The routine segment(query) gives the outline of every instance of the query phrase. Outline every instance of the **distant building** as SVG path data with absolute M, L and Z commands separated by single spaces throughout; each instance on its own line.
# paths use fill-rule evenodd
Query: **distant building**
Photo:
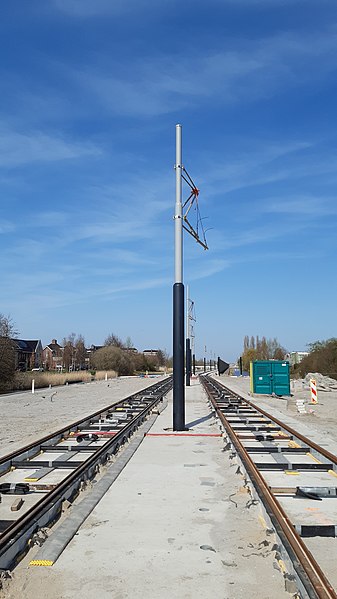
M 155 349 L 147 349 L 142 351 L 143 355 L 147 357 L 157 357 L 160 351 L 161 350 Z
M 131 347 L 124 347 L 120 349 L 124 350 L 122 351 L 128 351 L 126 352 L 137 354 L 138 352 L 137 348 Z
M 58 370 L 62 369 L 63 365 L 63 347 L 59 345 L 56 339 L 53 339 L 50 344 L 47 345 L 43 350 L 43 364 L 46 370 Z
M 14 348 L 15 352 L 15 365 L 16 369 L 23 371 L 30 370 L 34 368 L 40 368 L 42 365 L 42 358 L 43 354 L 42 345 L 40 340 L 33 340 L 13 339 Z
M 91 353 L 99 350 L 100 349 L 101 349 L 105 346 L 101 345 L 96 345 L 92 344 L 87 350 L 87 352 Z
M 92 361 L 92 357 L 95 352 L 103 348 L 105 346 L 101 345 L 96 345 L 92 344 L 89 348 L 86 348 L 85 364 L 85 368 L 88 369 L 92 368 L 93 366 Z
M 291 366 L 293 366 L 300 363 L 305 356 L 309 355 L 309 352 L 303 351 L 294 351 L 287 354 L 285 358 L 289 360 Z

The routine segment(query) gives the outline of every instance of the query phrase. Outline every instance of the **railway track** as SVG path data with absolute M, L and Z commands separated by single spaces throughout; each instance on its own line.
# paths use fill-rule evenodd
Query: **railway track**
M 335 590 L 327 577 L 324 556 L 331 561 L 330 550 L 336 552 L 337 520 L 337 457 L 311 441 L 291 428 L 209 376 L 202 376 L 201 380 L 208 397 L 223 425 L 228 441 L 226 448 L 238 457 L 247 473 L 257 495 L 262 501 L 267 519 L 278 537 L 280 553 L 290 575 L 295 577 L 300 596 L 312 599 L 331 599 L 337 597 Z
M 49 526 L 58 519 L 62 511 L 63 502 L 73 500 L 85 482 L 94 478 L 100 467 L 108 461 L 139 427 L 172 386 L 172 378 L 166 378 L 145 389 L 111 405 L 97 412 L 0 459 L 0 571 L 10 570 L 28 550 L 35 533 L 44 527 Z

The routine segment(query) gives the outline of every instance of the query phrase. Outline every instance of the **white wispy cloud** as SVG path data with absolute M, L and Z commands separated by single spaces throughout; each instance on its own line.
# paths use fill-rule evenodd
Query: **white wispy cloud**
M 15 230 L 16 226 L 13 222 L 3 219 L 0 219 L 0 234 L 5 234 L 13 232 Z
M 303 140 L 287 140 L 275 142 L 256 139 L 252 140 L 244 139 L 242 143 L 242 148 L 234 153 L 229 157 L 225 154 L 219 161 L 218 156 L 211 156 L 207 158 L 207 163 L 204 169 L 207 174 L 207 180 L 200 182 L 205 185 L 208 194 L 225 193 L 250 186 L 261 185 L 275 181 L 301 175 L 307 172 L 309 159 L 305 156 L 305 151 L 314 148 L 314 142 Z M 319 173 L 335 167 L 336 162 L 333 158 L 330 165 L 323 156 L 318 162 L 316 155 L 310 161 L 310 173 L 314 167 Z
M 123 249 L 116 247 L 105 247 L 103 251 L 100 252 L 100 263 L 104 255 L 104 266 L 99 265 L 95 267 L 95 276 L 104 276 L 116 274 L 116 268 L 118 268 L 120 272 L 125 272 L 126 267 L 137 268 L 140 266 L 151 267 L 157 264 L 156 257 L 143 254 L 138 251 L 129 249 Z M 81 254 L 83 261 L 97 261 L 97 248 L 96 250 L 84 251 Z
M 225 235 L 219 231 L 215 231 L 212 236 L 211 248 L 216 252 L 247 247 L 258 246 L 262 244 L 269 244 L 278 239 L 290 240 L 296 238 L 301 232 L 307 228 L 307 223 L 297 221 L 295 222 L 287 221 L 274 226 L 266 223 L 261 226 L 257 225 L 246 228 L 243 227 L 239 230 L 235 230 Z
M 181 56 L 169 55 L 145 56 L 134 65 L 133 77 L 129 78 L 126 71 L 121 70 L 120 65 L 112 60 L 109 66 L 102 68 L 99 64 L 73 73 L 74 77 L 85 90 L 90 93 L 112 114 L 128 116 L 154 116 L 177 111 L 187 106 L 194 106 L 210 100 L 223 106 L 235 102 L 250 102 L 258 99 L 271 97 L 286 85 L 292 89 L 306 83 L 311 83 L 316 78 L 324 78 L 336 67 L 337 59 L 335 49 L 337 41 L 337 35 L 334 29 L 312 35 L 285 33 L 262 39 L 252 41 L 243 38 L 217 43 L 206 51 Z
M 174 186 L 173 177 L 166 174 L 160 175 L 146 174 L 141 175 L 134 173 L 127 177 L 127 181 L 117 180 L 114 185 L 109 184 L 92 186 L 83 193 L 83 198 L 86 208 L 85 214 L 76 214 L 76 221 L 77 225 L 75 229 L 69 220 L 68 228 L 63 229 L 61 243 L 65 245 L 74 241 L 87 240 L 101 244 L 108 241 L 115 244 L 143 240 L 148 240 L 159 236 L 159 232 L 156 228 L 163 217 L 169 225 L 171 221 L 169 210 L 173 211 Z
M 60 227 L 66 224 L 67 220 L 67 215 L 64 211 L 60 212 L 60 211 L 51 210 L 49 211 L 43 211 L 35 212 L 30 216 L 28 216 L 25 223 L 25 227 L 30 226 L 28 227 L 47 228 L 51 228 Z
M 106 298 L 128 294 L 137 291 L 159 288 L 167 285 L 171 283 L 170 277 L 157 276 L 149 274 L 145 277 L 144 273 L 140 278 L 130 278 L 123 280 L 120 276 L 117 280 L 112 277 L 106 278 L 102 280 L 95 278 L 95 273 L 91 274 L 91 279 L 96 283 L 88 286 L 87 282 L 77 281 L 75 286 L 69 287 L 69 284 L 65 287 L 62 275 L 55 273 L 49 273 L 43 271 L 23 277 L 24 286 L 17 281 L 17 277 L 13 276 L 8 276 L 7 280 L 8 284 L 2 298 L 3 303 L 9 302 L 14 306 L 22 304 L 22 289 L 25 288 L 25 304 L 34 306 L 34 302 L 38 305 L 45 306 L 49 309 L 72 305 L 86 304 L 99 298 Z
M 18 265 L 23 264 L 23 255 L 25 258 L 26 263 L 31 260 L 33 261 L 41 258 L 44 254 L 46 250 L 46 243 L 42 240 L 30 238 L 29 235 L 30 231 L 27 235 L 15 236 L 11 245 L 6 245 L 6 251 L 3 256 L 2 265 L 8 262 L 10 265 L 16 261 Z
M 3 125 L 0 125 L 0 167 L 15 167 L 36 162 L 44 162 L 61 161 L 89 156 L 98 156 L 101 152 L 99 148 L 88 142 L 81 143 L 68 140 L 65 138 L 53 136 L 42 131 L 37 131 L 23 132 L 9 129 Z
M 187 266 L 188 277 L 188 281 L 194 281 L 199 280 L 210 277 L 223 271 L 224 270 L 229 269 L 232 265 L 232 261 L 230 260 L 219 258 L 210 258 L 203 260 L 203 256 L 198 255 L 198 258 L 195 258 L 192 263 L 192 266 Z
M 116 16 L 127 13 L 142 10 L 147 7 L 153 8 L 153 3 L 148 0 L 76 0 L 52 0 L 54 6 L 57 9 L 72 16 L 84 18 L 106 15 Z
M 285 206 L 290 205 L 286 198 L 296 199 L 291 187 L 296 183 L 298 194 L 297 198 L 307 199 L 316 196 L 309 191 L 309 181 L 319 183 L 326 189 L 328 184 L 334 189 L 336 184 L 337 160 L 335 153 L 331 149 L 331 140 L 284 140 L 276 142 L 261 139 L 257 135 L 257 139 L 249 139 L 235 140 L 235 148 L 225 149 L 223 153 L 213 154 L 208 155 L 198 167 L 204 176 L 197 182 L 201 190 L 201 199 L 206 207 L 210 199 L 213 207 L 221 202 L 234 208 L 233 202 L 237 202 L 237 191 L 241 194 L 241 201 L 245 202 L 249 200 L 249 204 L 240 218 L 248 218 L 254 211 L 248 207 L 253 203 L 256 211 L 255 201 L 273 184 L 282 188 L 282 199 L 286 200 Z M 314 210 L 312 198 L 307 204 L 306 211 Z M 272 197 L 267 200 L 276 205 L 278 200 Z M 326 191 L 322 193 L 322 198 L 332 195 Z M 285 195 L 284 191 L 285 186 L 290 186 Z M 292 209 L 295 212 L 295 203 Z
M 109 15 L 116 16 L 147 10 L 161 14 L 165 8 L 172 10 L 174 6 L 179 6 L 179 0 L 163 0 L 156 6 L 152 0 L 52 0 L 53 4 L 56 9 L 74 17 L 86 18 Z M 208 0 L 208 6 L 221 4 L 222 8 L 225 5 L 244 5 L 250 8 L 255 8 L 260 6 L 273 8 L 279 5 L 299 3 L 307 3 L 315 2 L 315 0 Z M 204 0 L 194 0 L 194 7 L 204 6 Z M 322 2 L 329 3 L 331 0 L 322 0 Z
M 296 3 L 306 5 L 311 4 L 315 4 L 317 0 L 210 0 L 211 3 L 215 4 L 244 5 L 248 7 L 256 8 L 263 7 L 264 9 L 269 7 L 272 8 L 277 7 L 280 5 L 285 5 L 289 4 L 292 5 Z M 332 0 L 322 0 L 322 4 L 332 4 Z M 201 2 L 204 0 L 200 0 Z
M 311 217 L 315 219 L 330 216 L 337 215 L 337 203 L 336 198 L 333 198 L 321 196 L 314 197 L 314 196 L 300 194 L 297 196 L 266 199 L 263 204 L 263 210 L 270 213 L 290 215 L 297 215 Z
M 331 27 L 323 31 L 311 33 L 285 32 L 255 40 L 239 37 L 214 40 L 207 48 L 191 52 L 187 46 L 185 53 L 177 55 L 173 52 L 146 55 L 146 49 L 140 57 L 133 57 L 131 69 L 128 58 L 118 59 L 99 51 L 83 63 L 72 65 L 55 61 L 49 64 L 47 57 L 41 58 L 44 68 L 49 67 L 58 82 L 58 86 L 40 88 L 4 72 L 7 88 L 13 99 L 14 108 L 12 116 L 14 122 L 22 117 L 26 122 L 36 123 L 48 119 L 61 121 L 65 118 L 77 118 L 78 114 L 89 116 L 95 109 L 104 110 L 107 115 L 127 116 L 148 118 L 176 112 L 186 108 L 198 108 L 211 102 L 221 108 L 236 103 L 250 103 L 260 99 L 270 98 L 284 89 L 296 90 L 300 86 L 325 79 L 337 67 L 337 56 L 335 51 L 337 40 L 336 28 Z M 50 139 L 46 133 L 37 131 L 24 134 L 21 141 L 32 147 L 33 154 L 50 153 L 67 157 L 78 155 L 79 145 L 64 138 Z M 109 1 L 100 3 L 83 0 L 54 0 L 66 11 L 92 11 L 117 10 L 119 3 Z M 82 153 L 91 152 L 98 149 L 87 144 Z M 10 104 L 7 110 L 11 113 Z

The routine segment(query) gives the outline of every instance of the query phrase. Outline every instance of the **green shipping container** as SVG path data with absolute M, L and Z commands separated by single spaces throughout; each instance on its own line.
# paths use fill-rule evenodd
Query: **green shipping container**
M 273 394 L 281 396 L 286 395 L 290 395 L 290 367 L 288 361 L 271 360 L 269 361 L 254 361 L 250 363 L 251 389 L 251 393 L 272 395 Z

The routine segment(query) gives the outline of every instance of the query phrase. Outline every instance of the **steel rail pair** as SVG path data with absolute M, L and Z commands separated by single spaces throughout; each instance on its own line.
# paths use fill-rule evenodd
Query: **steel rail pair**
M 275 418 L 248 400 L 241 397 L 214 379 L 208 376 L 202 376 L 201 381 L 208 397 L 225 430 L 229 440 L 237 453 L 262 503 L 279 539 L 289 558 L 302 594 L 312 599 L 337 599 L 337 594 L 321 568 L 296 530 L 290 519 L 267 483 L 257 465 L 249 454 L 232 425 L 226 416 L 226 409 L 232 401 L 248 407 L 264 417 L 310 448 L 317 454 L 321 455 L 337 470 L 337 457 Z M 259 435 L 262 437 L 268 438 L 268 435 Z M 233 417 L 233 410 L 228 413 Z
M 12 470 L 20 467 L 20 462 L 26 468 L 29 460 L 37 457 L 48 451 L 57 451 L 58 445 L 68 439 L 76 441 L 76 436 L 85 430 L 84 436 L 88 436 L 88 442 L 83 449 L 88 449 L 91 453 L 90 457 L 79 465 L 75 464 L 68 475 L 41 498 L 37 503 L 14 522 L 8 526 L 0 536 L 0 571 L 12 569 L 29 548 L 33 535 L 40 529 L 51 524 L 58 519 L 64 500 L 72 500 L 79 491 L 82 483 L 93 478 L 101 465 L 107 462 L 111 455 L 116 454 L 118 450 L 145 420 L 147 416 L 169 391 L 172 386 L 172 378 L 167 378 L 138 392 L 65 427 L 0 459 L 0 479 Z M 123 409 L 128 410 L 132 416 L 128 417 L 125 423 L 119 424 L 119 429 L 101 445 L 94 447 L 96 439 L 88 430 L 103 429 L 102 435 L 109 435 L 108 429 L 115 430 L 117 426 L 104 419 L 112 412 L 118 415 Z M 78 443 L 78 447 L 71 446 L 60 448 L 61 452 L 65 450 L 76 452 L 81 450 Z M 36 462 L 32 461 L 30 467 L 34 471 Z M 31 492 L 35 492 L 32 485 Z

